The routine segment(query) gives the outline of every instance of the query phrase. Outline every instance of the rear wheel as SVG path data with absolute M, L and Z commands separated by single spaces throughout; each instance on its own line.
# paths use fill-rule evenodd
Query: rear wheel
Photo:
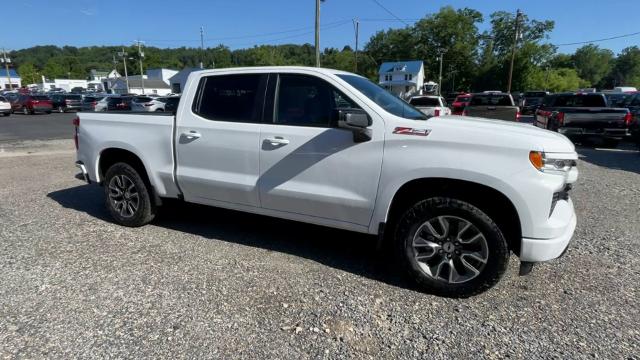
M 149 187 L 137 171 L 131 165 L 124 163 L 116 163 L 107 170 L 105 177 L 105 184 L 104 188 L 107 208 L 116 222 L 122 225 L 132 227 L 138 227 L 146 224 L 154 219 L 156 212 L 156 207 L 152 200 Z
M 400 259 L 410 278 L 426 292 L 449 297 L 466 297 L 481 293 L 489 289 L 497 283 L 507 269 L 509 257 L 509 250 L 505 238 L 495 222 L 479 209 L 464 201 L 450 198 L 436 197 L 418 202 L 404 213 L 396 229 L 395 242 L 399 249 Z
M 58 106 L 57 111 L 60 113 L 64 113 L 64 110 L 62 106 Z
M 29 111 L 26 107 L 23 107 L 23 114 L 25 115 L 29 115 L 30 112 Z

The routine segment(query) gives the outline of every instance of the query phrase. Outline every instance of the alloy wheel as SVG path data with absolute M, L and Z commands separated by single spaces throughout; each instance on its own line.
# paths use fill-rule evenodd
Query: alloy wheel
M 134 182 L 126 175 L 116 175 L 109 181 L 109 199 L 112 206 L 119 215 L 125 218 L 132 218 L 136 213 L 140 204 L 140 197 Z
M 463 283 L 474 279 L 481 273 L 488 261 L 489 253 L 487 241 L 483 233 L 474 225 L 470 222 L 457 216 L 444 215 L 432 218 L 422 224 L 416 232 L 412 242 L 413 257 L 423 272 L 428 276 L 439 281 L 452 284 Z

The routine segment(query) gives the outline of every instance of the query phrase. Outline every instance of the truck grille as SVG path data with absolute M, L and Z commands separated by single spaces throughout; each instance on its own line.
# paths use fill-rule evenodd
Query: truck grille
M 569 199 L 569 191 L 571 190 L 572 186 L 571 184 L 566 184 L 564 188 L 560 191 L 553 194 L 551 208 L 550 207 L 549 217 L 551 216 L 554 210 L 556 205 L 559 200 L 565 200 L 565 201 Z

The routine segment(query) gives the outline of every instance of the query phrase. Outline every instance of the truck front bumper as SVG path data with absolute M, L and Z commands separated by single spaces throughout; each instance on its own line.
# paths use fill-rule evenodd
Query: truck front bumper
M 555 259 L 563 255 L 567 249 L 572 239 L 576 227 L 577 221 L 576 216 L 573 210 L 573 205 L 569 201 L 571 212 L 569 215 L 569 220 L 562 234 L 556 237 L 548 239 L 522 238 L 520 257 L 521 262 L 541 262 Z

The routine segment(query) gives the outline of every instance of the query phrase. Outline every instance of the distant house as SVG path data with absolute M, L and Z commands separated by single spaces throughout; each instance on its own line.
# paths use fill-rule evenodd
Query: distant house
M 93 69 L 90 72 L 87 88 L 96 91 L 105 91 L 109 89 L 110 83 L 109 79 L 115 79 L 121 77 L 121 76 L 115 69 L 110 71 L 101 71 Z
M 379 69 L 379 84 L 391 92 L 401 97 L 406 97 L 415 94 L 420 94 L 424 83 L 424 66 L 422 61 L 401 61 L 397 62 L 384 62 Z
M 203 70 L 199 68 L 185 68 L 170 78 L 171 92 L 176 93 L 182 93 L 185 87 L 185 85 L 189 75 L 193 72 Z
M 13 69 L 9 69 L 8 75 L 6 70 L 3 66 L 0 70 L 0 89 L 8 89 L 12 88 L 14 89 L 22 87 L 21 79 L 17 72 Z M 10 85 L 8 85 L 11 84 L 11 88 Z
M 127 82 L 126 78 L 122 77 L 116 79 L 112 79 L 110 82 L 109 88 L 111 92 L 117 94 L 132 93 L 141 95 L 142 94 L 155 94 L 163 96 L 171 93 L 171 89 L 169 85 L 160 79 L 147 78 L 146 74 L 143 78 L 138 75 L 136 76 L 128 76 L 128 90 L 127 87 Z

